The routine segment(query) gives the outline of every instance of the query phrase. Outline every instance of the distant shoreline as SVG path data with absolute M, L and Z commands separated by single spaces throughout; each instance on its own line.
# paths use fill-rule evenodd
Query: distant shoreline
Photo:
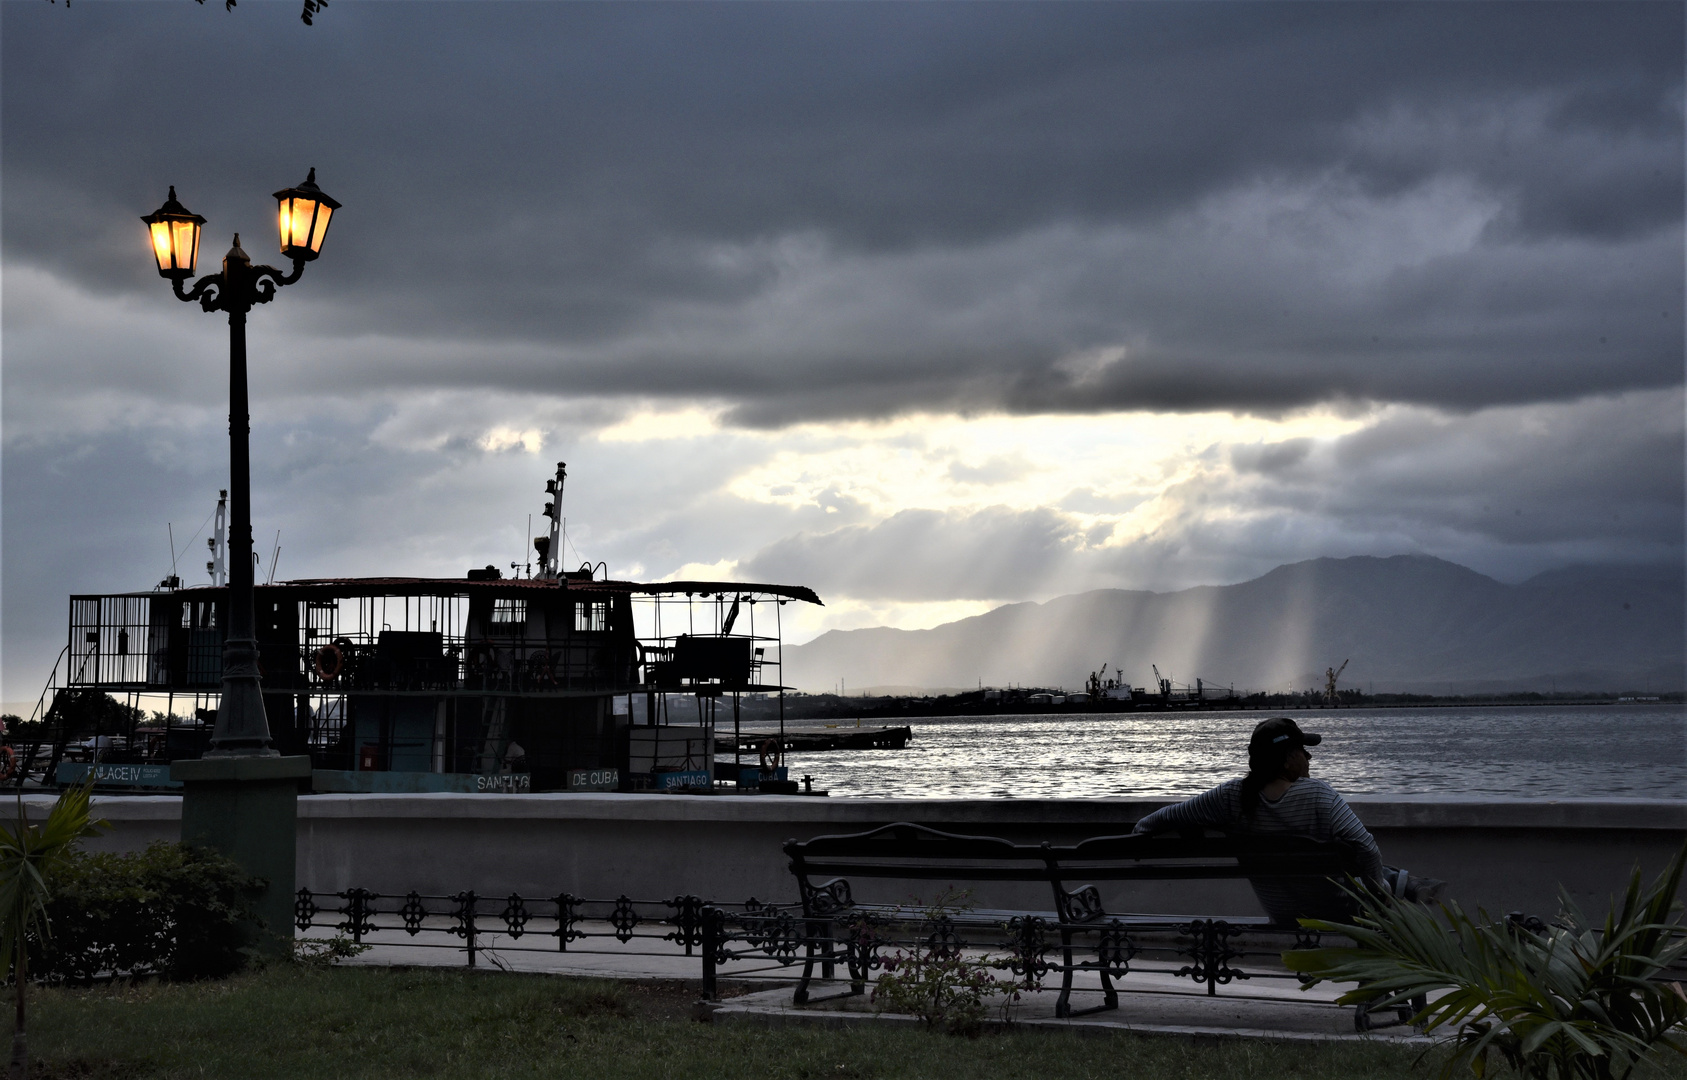
M 887 720 L 960 716 L 1244 712 L 1297 712 L 1494 707 L 1679 706 L 1687 702 L 1687 695 L 1680 691 L 1661 694 L 1550 695 L 1534 693 L 1507 695 L 1424 695 L 1394 694 L 1360 695 L 1345 690 L 1338 706 L 1321 705 L 1303 695 L 1252 695 L 1244 697 L 1195 700 L 1078 701 L 1055 704 L 1026 701 L 1031 694 L 1047 692 L 1034 690 L 1014 691 L 1016 698 L 986 699 L 983 691 L 930 697 L 909 695 L 848 697 L 832 694 L 787 694 L 783 716 L 788 720 Z M 758 723 L 778 720 L 778 699 L 766 698 L 742 702 L 741 722 Z

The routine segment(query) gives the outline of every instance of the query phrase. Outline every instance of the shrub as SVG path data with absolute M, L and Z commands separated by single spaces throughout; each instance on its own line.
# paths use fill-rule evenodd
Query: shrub
M 875 983 L 872 1001 L 881 1010 L 918 1016 L 929 1028 L 959 1035 L 977 1034 L 987 1013 L 986 1000 L 1001 994 L 1003 1020 L 1008 1018 L 1008 1007 L 1020 997 L 1020 983 L 1016 978 L 997 975 L 1008 963 L 986 954 L 969 955 L 953 936 L 953 915 L 970 908 L 965 891 L 945 890 L 930 906 L 914 900 L 913 905 L 922 909 L 920 923 L 924 937 L 878 961 L 884 972 Z M 1028 983 L 1034 983 L 1035 975 L 1027 976 Z
M 157 975 L 177 981 L 224 976 L 243 968 L 255 932 L 253 902 L 261 883 L 232 861 L 209 850 L 160 841 L 135 854 L 79 854 L 55 875 L 53 898 L 48 907 L 52 937 L 45 943 L 31 940 L 31 968 L 46 982 L 85 982 L 103 973 L 130 976 Z
M 373 946 L 355 942 L 344 934 L 338 934 L 330 938 L 297 938 L 292 941 L 290 957 L 293 962 L 307 968 L 324 969 L 334 966 L 338 961 L 354 957 L 370 950 Z
M 1590 923 L 1566 893 L 1562 895 L 1563 912 L 1554 926 L 1521 917 L 1495 921 L 1479 909 L 1474 920 L 1453 903 L 1435 911 L 1380 895 L 1363 895 L 1364 911 L 1351 927 L 1304 921 L 1310 927 L 1337 931 L 1356 940 L 1356 946 L 1284 953 L 1289 968 L 1315 978 L 1357 982 L 1339 1001 L 1401 1003 L 1416 995 L 1443 993 L 1414 1018 L 1428 1030 L 1457 1029 L 1444 1077 L 1466 1067 L 1479 1078 L 1488 1074 L 1491 1055 L 1534 1080 L 1613 1080 L 1627 1076 L 1659 1049 L 1686 1050 L 1677 1032 L 1687 1019 L 1687 997 L 1669 975 L 1687 959 L 1687 928 L 1675 920 L 1675 898 L 1687 861 L 1685 846 L 1651 887 L 1643 889 L 1639 865 L 1635 867 L 1623 898 L 1600 925 Z

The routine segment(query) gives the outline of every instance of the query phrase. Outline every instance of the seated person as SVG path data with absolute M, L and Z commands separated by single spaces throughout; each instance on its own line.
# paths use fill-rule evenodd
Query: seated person
M 1327 782 L 1309 778 L 1310 747 L 1320 744 L 1322 735 L 1302 732 L 1292 719 L 1278 716 L 1258 723 L 1249 742 L 1249 772 L 1179 804 L 1168 805 L 1138 821 L 1133 832 L 1142 834 L 1209 828 L 1242 834 L 1295 835 L 1322 841 L 1347 841 L 1357 854 L 1359 877 L 1371 885 L 1410 899 L 1429 899 L 1439 882 L 1414 880 L 1408 893 L 1406 872 L 1384 867 L 1377 842 L 1342 798 Z M 1302 917 L 1349 921 L 1356 911 L 1352 899 L 1332 882 L 1293 878 L 1262 877 L 1249 879 L 1259 900 L 1274 922 L 1291 923 Z

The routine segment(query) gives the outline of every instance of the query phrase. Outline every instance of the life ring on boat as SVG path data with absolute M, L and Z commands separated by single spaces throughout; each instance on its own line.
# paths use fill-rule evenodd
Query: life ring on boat
M 0 782 L 9 779 L 16 775 L 18 764 L 17 754 L 11 746 L 0 744 Z
M 550 654 L 545 650 L 539 650 L 530 654 L 527 661 L 527 669 L 530 682 L 538 685 L 554 687 L 556 682 Z
M 468 649 L 465 659 L 465 665 L 469 674 L 476 676 L 483 676 L 494 667 L 495 658 L 493 650 L 485 644 L 477 644 Z
M 760 768 L 764 771 L 778 768 L 782 762 L 782 749 L 778 740 L 770 738 L 762 743 L 760 749 Z
M 333 643 L 320 647 L 313 655 L 313 665 L 316 676 L 323 682 L 332 682 L 344 671 L 344 655 L 338 645 Z

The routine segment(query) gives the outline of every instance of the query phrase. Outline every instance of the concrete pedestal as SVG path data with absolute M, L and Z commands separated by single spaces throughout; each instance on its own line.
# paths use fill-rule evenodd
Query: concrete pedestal
M 256 912 L 264 922 L 266 948 L 277 947 L 279 939 L 291 938 L 294 901 L 298 796 L 301 785 L 309 781 L 311 764 L 307 756 L 288 757 L 221 757 L 173 762 L 170 777 L 183 783 L 181 839 L 184 844 L 209 847 L 240 864 L 247 872 L 269 883 L 256 902 Z

